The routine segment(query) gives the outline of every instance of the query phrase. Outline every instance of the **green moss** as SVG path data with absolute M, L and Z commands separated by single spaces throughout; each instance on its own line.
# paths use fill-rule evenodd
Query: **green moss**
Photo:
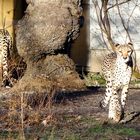
M 134 71 L 132 75 L 134 77 L 138 79 L 140 79 L 140 73 L 138 71 Z
M 21 136 L 19 132 L 12 132 L 4 131 L 0 131 L 0 139 L 7 139 L 11 138 L 16 139 L 20 138 Z
M 84 78 L 87 86 L 101 86 L 105 85 L 106 82 L 102 75 L 99 73 L 89 73 L 86 75 L 84 75 Z
M 66 136 L 65 140 L 80 140 L 79 136 L 75 135 L 77 134 L 72 134 L 67 136 Z
M 89 133 L 93 133 L 95 135 L 99 134 L 103 134 L 105 131 L 105 129 L 100 125 L 95 125 L 97 126 L 90 127 L 88 130 Z
M 130 128 L 119 126 L 120 127 L 116 126 L 111 125 L 113 126 L 104 126 L 99 124 L 95 126 L 91 126 L 88 130 L 87 133 L 89 134 L 87 135 L 94 136 L 98 136 L 96 135 L 103 137 L 104 135 L 104 138 L 111 138 L 113 134 L 115 136 L 120 136 L 124 137 L 125 136 L 129 137 L 134 136 L 140 136 L 140 132 L 136 131 L 134 128 Z
M 93 86 L 105 86 L 106 82 L 103 76 L 99 73 L 93 73 L 92 72 L 88 73 L 88 74 L 83 76 L 85 80 L 85 82 L 88 87 Z M 132 76 L 131 85 L 135 85 L 140 84 L 140 73 L 135 71 L 134 71 Z

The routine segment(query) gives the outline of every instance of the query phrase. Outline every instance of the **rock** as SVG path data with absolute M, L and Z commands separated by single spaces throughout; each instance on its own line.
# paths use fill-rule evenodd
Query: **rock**
M 19 83 L 15 85 L 14 90 L 31 91 L 36 91 L 47 90 L 51 86 L 50 83 L 54 83 L 52 85 L 53 87 L 55 82 L 57 88 L 61 89 L 62 87 L 65 89 L 82 88 L 85 86 L 83 81 L 79 77 L 79 76 L 75 70 L 75 65 L 72 60 L 68 57 L 67 53 L 62 51 L 66 47 L 67 49 L 69 43 L 73 40 L 77 38 L 79 34 L 79 24 L 78 20 L 81 14 L 80 4 L 80 0 L 63 1 L 65 0 L 27 0 L 28 6 L 26 10 L 25 15 L 18 23 L 16 27 L 16 44 L 19 55 L 24 59 L 27 65 L 26 71 L 23 77 L 19 82 Z M 40 81 L 40 83 L 37 82 Z

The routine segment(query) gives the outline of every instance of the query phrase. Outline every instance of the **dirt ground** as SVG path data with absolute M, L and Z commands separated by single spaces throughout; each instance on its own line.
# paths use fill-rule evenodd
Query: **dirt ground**
M 125 112 L 125 116 L 124 123 L 116 124 L 112 124 L 107 121 L 107 112 L 99 107 L 99 103 L 103 96 L 106 88 L 99 88 L 94 87 L 89 89 L 81 91 L 76 91 L 64 93 L 59 93 L 54 97 L 52 105 L 47 104 L 47 106 L 43 108 L 40 105 L 39 109 L 37 108 L 29 108 L 24 110 L 24 120 L 23 118 L 25 136 L 27 140 L 33 139 L 46 140 L 140 140 L 140 89 L 130 89 L 129 92 Z M 0 110 L 1 115 L 0 128 L 0 139 L 7 139 L 7 134 L 9 130 L 11 132 L 14 127 L 11 127 L 11 124 L 17 123 L 17 127 L 20 124 L 21 112 L 20 110 L 15 112 L 11 108 L 11 113 L 5 111 L 4 115 L 2 112 L 2 107 Z M 9 126 L 3 120 L 3 116 L 7 116 L 10 115 L 10 122 L 12 122 Z M 4 131 L 2 124 L 6 124 L 10 129 L 5 132 Z M 14 119 L 14 121 L 11 120 Z M 15 131 L 14 134 L 15 136 Z M 10 140 L 14 137 L 11 138 Z
M 53 112 L 56 114 L 75 114 L 80 115 L 93 116 L 99 118 L 103 118 L 107 117 L 107 111 L 104 110 L 99 107 L 99 103 L 103 97 L 105 92 L 105 88 L 101 88 L 95 87 L 96 88 L 92 88 L 86 91 L 78 91 L 70 93 L 61 93 L 55 100 L 55 102 L 53 106 Z M 125 114 L 131 114 L 135 112 L 140 112 L 140 89 L 130 89 L 128 94 L 126 106 L 125 110 Z M 139 128 L 140 126 L 140 122 L 139 124 Z
M 107 111 L 103 110 L 99 107 L 99 103 L 102 98 L 104 94 L 105 90 L 104 88 L 91 88 L 90 90 L 84 91 L 68 93 L 64 93 L 58 96 L 55 100 L 55 102 L 52 107 L 52 111 L 53 113 L 59 121 L 59 125 L 62 129 L 66 127 L 68 128 L 69 133 L 73 132 L 76 136 L 72 138 L 68 138 L 66 139 L 95 140 L 100 140 L 104 139 L 111 140 L 139 140 L 140 138 L 140 89 L 131 89 L 130 88 L 125 111 L 125 117 L 121 124 L 116 124 L 118 125 L 112 124 L 110 125 L 107 121 Z M 138 134 L 130 135 L 134 131 L 138 132 Z M 93 131 L 88 132 L 86 131 L 91 129 L 92 130 L 93 128 Z M 130 128 L 133 130 L 126 130 Z M 123 132 L 120 131 L 125 131 L 123 135 Z M 97 134 L 96 131 L 99 130 Z M 127 133 L 126 134 L 127 131 L 131 131 Z M 82 120 L 86 120 L 85 122 Z M 70 128 L 71 130 L 70 132 L 69 130 Z M 58 137 L 55 139 L 59 139 Z M 58 131 L 57 128 L 56 131 Z M 96 126 L 101 126 L 99 127 Z M 111 136 L 114 135 L 113 137 Z

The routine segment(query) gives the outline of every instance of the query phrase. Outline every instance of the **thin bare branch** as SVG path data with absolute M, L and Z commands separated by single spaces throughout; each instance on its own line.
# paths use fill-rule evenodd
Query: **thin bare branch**
M 117 7 L 118 13 L 122 23 L 123 27 L 125 30 L 127 34 L 130 41 L 132 42 L 132 40 L 127 27 L 126 26 L 123 18 L 121 14 L 120 9 L 118 4 L 118 0 L 116 0 Z
M 100 29 L 102 37 L 103 40 L 106 46 L 107 46 L 106 41 L 105 41 L 103 33 L 105 33 L 105 30 L 104 30 L 101 20 L 102 22 L 101 16 L 102 18 L 100 11 L 101 13 L 101 10 L 99 6 L 97 1 L 93 0 L 93 3 L 96 11 L 97 19 Z
M 135 9 L 136 9 L 137 5 L 138 4 L 136 4 L 131 13 L 129 17 L 127 22 L 127 26 L 129 26 L 130 19 L 131 19 Z
M 97 0 L 96 1 L 94 0 L 93 1 L 96 11 L 98 22 L 102 32 L 105 34 L 109 44 L 113 51 L 114 49 L 114 42 L 111 35 L 111 31 L 110 20 L 109 20 L 107 8 L 109 0 L 102 0 L 101 7 L 101 9 L 99 6 Z
M 117 6 L 117 5 L 121 5 L 129 2 L 130 1 L 132 0 L 126 0 L 126 1 L 118 3 L 115 4 L 107 8 L 107 11 Z

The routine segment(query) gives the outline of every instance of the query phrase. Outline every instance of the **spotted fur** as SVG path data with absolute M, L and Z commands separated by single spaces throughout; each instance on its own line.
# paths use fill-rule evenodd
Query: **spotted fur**
M 4 86 L 8 86 L 6 85 L 10 86 L 8 71 L 8 59 L 10 59 L 10 49 L 12 45 L 12 41 L 11 37 L 9 33 L 6 29 L 0 29 L 0 68 L 1 76 L 0 74 L 2 84 L 0 85 Z
M 101 104 L 102 107 L 106 107 L 109 103 L 109 109 L 108 118 L 112 119 L 116 122 L 119 122 L 123 114 L 126 100 L 128 89 L 132 74 L 132 67 L 133 65 L 131 56 L 133 51 L 132 47 L 132 43 L 128 43 L 128 44 L 121 45 L 117 44 L 115 46 L 115 52 L 107 55 L 104 60 L 103 62 L 102 69 L 104 76 L 106 80 L 106 89 L 105 96 Z M 121 97 L 119 97 L 119 91 L 121 91 Z

